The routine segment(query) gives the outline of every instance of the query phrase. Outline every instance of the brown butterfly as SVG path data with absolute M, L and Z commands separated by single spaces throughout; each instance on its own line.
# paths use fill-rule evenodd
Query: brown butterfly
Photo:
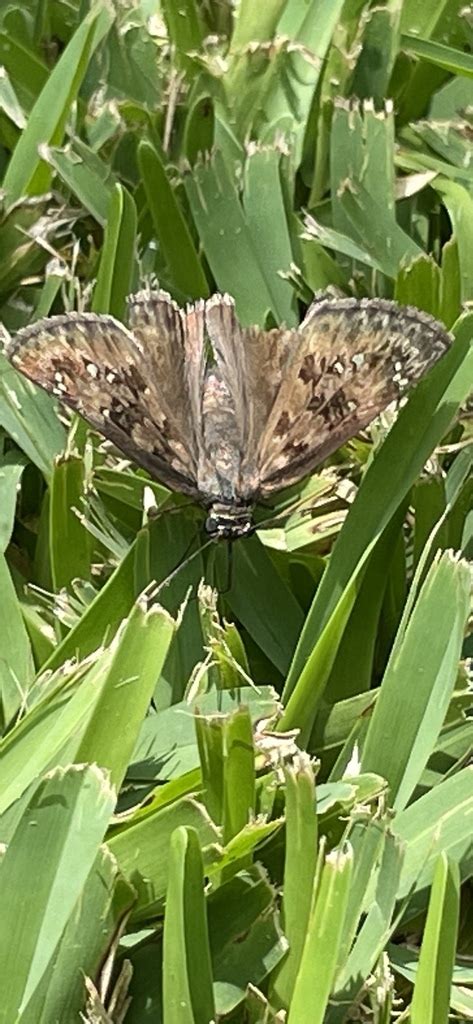
M 246 535 L 253 529 L 252 509 L 258 500 L 300 480 L 416 382 L 447 351 L 452 339 L 429 314 L 382 299 L 365 300 L 321 298 L 314 302 L 299 329 L 242 327 L 236 317 L 233 299 L 219 294 L 181 310 L 166 292 L 143 291 L 129 297 L 128 327 L 107 315 L 72 313 L 47 318 L 21 330 L 9 343 L 5 354 L 17 369 L 77 412 L 129 457 L 169 488 L 189 494 L 207 509 L 206 530 L 211 537 L 232 539 Z

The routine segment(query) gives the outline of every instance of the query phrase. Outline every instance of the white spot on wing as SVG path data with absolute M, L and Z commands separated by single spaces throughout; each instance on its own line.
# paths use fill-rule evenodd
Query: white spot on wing
M 352 360 L 351 360 L 355 367 L 357 369 L 361 368 L 365 361 L 365 357 L 363 353 L 357 353 L 352 356 Z

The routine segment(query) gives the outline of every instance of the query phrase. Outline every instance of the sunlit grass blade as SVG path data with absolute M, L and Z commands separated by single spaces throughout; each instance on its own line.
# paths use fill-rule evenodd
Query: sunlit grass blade
M 461 873 L 468 873 L 471 869 L 471 836 L 470 819 L 473 812 L 473 767 L 465 767 L 426 793 L 397 815 L 393 827 L 395 835 L 405 843 L 405 853 L 398 894 L 400 900 L 408 900 L 404 912 L 404 919 L 409 920 L 425 909 L 439 854 L 444 852 L 460 866 Z
M 20 605 L 5 557 L 0 554 L 0 587 L 2 630 L 2 651 L 0 659 L 0 680 L 1 714 L 3 724 L 8 723 L 21 706 L 26 695 L 34 673 L 32 654 L 28 635 L 23 618 Z
M 298 975 L 309 921 L 317 858 L 317 819 L 315 801 L 315 783 L 313 770 L 310 764 L 301 760 L 285 770 L 286 794 L 286 844 L 282 909 L 283 929 L 289 944 L 289 952 L 272 977 L 270 997 L 272 1005 L 289 1009 Z
M 141 724 L 149 707 L 152 696 L 176 629 L 176 624 L 169 614 L 156 604 L 147 611 L 145 601 L 138 601 L 120 632 L 113 646 L 113 658 L 99 699 L 75 755 L 75 760 L 94 762 L 108 769 L 111 778 L 117 787 L 121 784 L 133 752 Z
M 272 311 L 276 319 L 278 315 L 267 274 L 274 275 L 261 260 L 261 254 L 255 239 L 249 219 L 240 201 L 239 195 L 222 155 L 217 150 L 206 163 L 200 162 L 185 177 L 184 182 L 191 210 L 208 263 L 219 289 L 234 296 L 239 317 L 246 324 L 264 323 L 268 312 Z
M 48 970 L 65 926 L 80 895 L 88 874 L 92 867 L 114 806 L 115 795 L 104 775 L 94 766 L 79 766 L 65 770 L 56 770 L 39 783 L 16 829 L 0 867 L 0 885 L 3 910 L 0 931 L 0 971 L 4 980 L 0 1018 L 3 1024 L 19 1020 Z M 17 897 L 20 886 L 24 897 L 19 905 Z M 33 829 L 35 834 L 35 844 L 30 843 Z
M 345 850 L 336 850 L 328 854 L 322 867 L 317 889 L 314 895 L 301 962 L 288 1015 L 288 1024 L 323 1024 L 328 1007 L 329 997 L 334 981 L 343 929 L 352 871 L 352 854 L 349 848 Z M 314 967 L 317 963 L 317 984 L 314 985 Z
M 177 1024 L 209 1024 L 215 1017 L 209 944 L 204 893 L 204 875 L 202 855 L 197 834 L 194 830 L 179 828 L 174 833 L 171 839 L 169 874 L 164 930 L 163 967 L 163 1009 L 165 1017 Z
M 403 636 L 395 643 L 369 726 L 362 753 L 362 767 L 364 771 L 373 771 L 385 776 L 390 786 L 390 802 L 400 808 L 406 805 L 434 748 L 448 708 L 456 679 L 470 603 L 470 574 L 466 563 L 460 563 L 447 552 L 433 564 L 422 588 Z M 389 741 L 394 734 L 397 738 L 395 745 Z M 405 707 L 409 707 L 408 722 L 405 715 Z
M 343 956 L 339 956 L 335 987 L 327 1017 L 327 1024 L 343 1024 L 346 1014 L 346 1005 L 355 1002 L 360 993 L 360 979 L 369 977 L 377 962 L 393 929 L 403 855 L 402 845 L 386 830 L 382 844 L 372 862 L 372 869 L 367 891 L 361 892 L 359 886 L 350 892 L 349 907 L 352 915 L 347 924 L 353 926 L 354 911 L 358 909 L 360 914 L 356 936 L 350 949 L 344 942 Z M 357 853 L 354 849 L 354 867 L 356 871 Z
M 411 1024 L 438 1024 L 447 1019 L 450 1005 L 451 982 L 455 956 L 459 918 L 460 879 L 458 865 L 443 855 L 439 858 L 434 876 L 410 1012 Z

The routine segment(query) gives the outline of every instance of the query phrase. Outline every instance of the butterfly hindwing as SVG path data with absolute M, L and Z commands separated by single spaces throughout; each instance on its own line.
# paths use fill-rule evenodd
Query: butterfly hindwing
M 97 430 L 110 440 L 127 456 L 169 487 L 196 495 L 194 467 L 187 448 L 167 415 L 143 344 L 126 328 L 111 316 L 88 313 L 70 313 L 45 319 L 19 331 L 7 348 L 6 355 L 17 369 L 80 414 Z M 171 335 L 167 344 L 173 344 Z
M 433 318 L 412 308 L 399 307 L 396 303 L 383 300 L 328 299 L 315 304 L 298 331 L 295 345 L 287 363 L 283 379 L 259 443 L 257 458 L 261 494 L 267 494 L 296 482 L 369 423 L 392 401 L 398 398 L 427 371 L 449 347 L 452 340 Z

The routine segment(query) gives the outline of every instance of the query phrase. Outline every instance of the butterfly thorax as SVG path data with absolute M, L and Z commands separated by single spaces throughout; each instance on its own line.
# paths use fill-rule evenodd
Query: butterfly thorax
M 252 506 L 224 503 L 220 501 L 214 501 L 209 507 L 207 518 L 205 522 L 205 532 L 213 539 L 218 540 L 222 539 L 235 540 L 247 536 L 255 530 L 252 513 Z

